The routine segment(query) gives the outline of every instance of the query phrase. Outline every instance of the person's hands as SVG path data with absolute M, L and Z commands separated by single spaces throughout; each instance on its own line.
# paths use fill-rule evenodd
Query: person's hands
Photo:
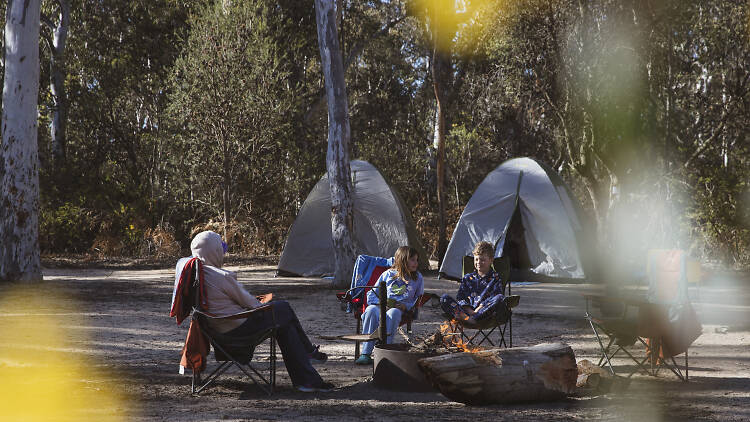
M 462 306 L 463 310 L 466 314 L 470 316 L 475 314 L 476 312 L 472 307 L 468 306 Z M 479 308 L 478 306 L 477 311 Z
M 256 296 L 257 299 L 262 303 L 266 303 L 272 300 L 273 294 L 271 293 L 267 293 L 265 294 Z

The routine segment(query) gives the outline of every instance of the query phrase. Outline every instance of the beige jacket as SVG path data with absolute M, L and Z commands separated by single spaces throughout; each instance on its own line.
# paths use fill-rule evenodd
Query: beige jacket
M 244 288 L 237 280 L 236 273 L 222 269 L 224 254 L 221 238 L 217 233 L 210 231 L 204 231 L 195 236 L 191 243 L 192 256 L 202 260 L 204 264 L 205 290 L 208 305 L 206 311 L 211 314 L 221 317 L 233 315 L 260 306 L 258 299 L 249 293 Z M 230 319 L 215 320 L 209 319 L 209 325 L 214 329 L 223 333 L 227 332 L 241 325 L 246 319 Z

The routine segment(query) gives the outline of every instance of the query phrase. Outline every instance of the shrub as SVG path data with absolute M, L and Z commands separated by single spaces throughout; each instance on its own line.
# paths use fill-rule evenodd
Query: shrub
M 96 217 L 92 211 L 71 203 L 67 202 L 57 208 L 51 209 L 42 209 L 40 213 L 40 233 L 39 238 L 41 252 L 81 252 L 89 249 L 97 233 Z

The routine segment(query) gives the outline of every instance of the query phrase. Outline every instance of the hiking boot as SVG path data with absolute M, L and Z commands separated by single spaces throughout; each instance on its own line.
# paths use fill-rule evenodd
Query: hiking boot
M 323 381 L 319 384 L 313 385 L 300 385 L 295 387 L 298 391 L 307 393 L 314 392 L 330 392 L 334 390 L 335 386 L 331 383 Z
M 308 354 L 310 362 L 313 363 L 324 363 L 328 360 L 327 354 L 324 353 L 319 351 L 319 345 L 318 345 L 314 347 L 313 351 Z
M 520 296 L 518 295 L 511 295 L 504 298 L 503 301 L 508 309 L 515 308 L 513 307 L 519 306 L 518 305 L 520 301 Z
M 366 354 L 361 354 L 358 359 L 355 360 L 355 364 L 360 365 L 368 365 L 373 364 L 373 360 L 370 355 Z

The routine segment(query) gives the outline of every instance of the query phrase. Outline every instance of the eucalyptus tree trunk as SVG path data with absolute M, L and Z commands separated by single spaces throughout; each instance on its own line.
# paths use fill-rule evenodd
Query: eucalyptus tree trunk
M 434 49 L 431 60 L 431 71 L 436 102 L 436 120 L 434 136 L 434 145 L 437 150 L 437 191 L 438 213 L 438 249 L 437 253 L 438 269 L 441 265 L 447 248 L 447 240 L 445 210 L 445 132 L 446 84 L 449 77 L 450 59 L 450 53 L 442 51 L 439 47 L 438 37 L 442 35 L 436 33 L 440 30 L 438 24 L 432 23 Z
M 351 178 L 349 153 L 350 127 L 348 115 L 348 102 L 344 74 L 344 70 L 337 33 L 336 22 L 335 0 L 315 0 L 318 40 L 325 83 L 326 96 L 328 105 L 328 132 L 327 171 L 330 188 L 332 207 L 331 225 L 335 259 L 333 288 L 346 288 L 350 283 L 355 256 L 355 249 L 353 239 L 353 204 L 352 197 L 353 189 Z
M 223 163 L 222 168 L 222 180 L 223 184 L 222 189 L 222 207 L 223 231 L 224 241 L 229 242 L 228 235 L 228 229 L 230 218 L 231 203 L 230 205 L 231 198 L 230 191 L 232 184 L 232 156 L 233 150 L 226 140 L 228 136 L 225 130 L 220 130 L 222 142 L 222 159 Z
M 53 35 L 50 45 L 51 54 L 50 69 L 50 83 L 53 105 L 53 115 L 50 127 L 50 131 L 52 146 L 52 156 L 55 161 L 64 160 L 65 156 L 66 142 L 67 100 L 64 85 L 65 77 L 64 54 L 70 20 L 70 5 L 68 0 L 57 0 L 60 9 L 58 21 L 53 28 Z
M 38 126 L 39 52 L 40 0 L 14 0 L 9 2 L 6 13 L 5 40 L 5 68 L 2 110 L 2 146 L 0 150 L 0 236 L 0 281 L 38 281 L 42 279 L 38 238 L 39 182 L 38 169 L 37 132 Z

